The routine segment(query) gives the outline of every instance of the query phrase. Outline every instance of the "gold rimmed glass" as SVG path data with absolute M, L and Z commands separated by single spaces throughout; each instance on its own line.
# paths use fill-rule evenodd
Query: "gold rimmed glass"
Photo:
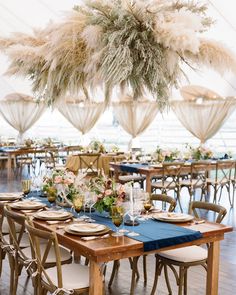
M 124 234 L 124 233 L 119 231 L 119 228 L 123 222 L 124 212 L 124 208 L 122 206 L 118 205 L 115 205 L 111 207 L 111 213 L 112 221 L 116 228 L 116 232 L 115 232 L 111 235 L 115 237 L 123 236 Z

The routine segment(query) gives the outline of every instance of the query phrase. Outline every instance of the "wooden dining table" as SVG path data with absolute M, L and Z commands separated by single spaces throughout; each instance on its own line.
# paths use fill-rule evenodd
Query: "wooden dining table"
M 134 172 L 143 175 L 145 175 L 146 179 L 146 191 L 151 194 L 151 186 L 152 178 L 156 176 L 162 177 L 162 164 L 150 165 L 145 165 L 140 163 L 137 168 L 135 168 L 136 172 Z M 132 168 L 132 164 L 126 163 L 125 164 L 121 162 L 121 163 L 110 162 L 110 168 L 111 166 L 114 170 L 114 176 L 116 181 L 118 182 L 120 173 L 129 172 L 129 169 Z M 189 174 L 191 170 L 191 162 L 185 162 L 184 165 L 182 161 L 183 166 L 181 172 L 184 174 Z M 206 164 L 208 174 L 213 170 L 215 169 L 216 161 L 211 161 L 207 166 Z M 225 168 L 226 169 L 231 167 L 234 160 L 227 160 L 229 161 L 225 161 L 224 169 Z M 175 164 L 179 162 L 173 162 L 173 167 Z M 127 172 L 125 169 L 127 166 Z
M 74 251 L 77 256 L 82 255 L 89 259 L 90 277 L 90 284 L 89 295 L 100 295 L 104 294 L 104 281 L 103 270 L 106 263 L 112 261 L 126 258 L 137 257 L 147 254 L 157 253 L 164 250 L 174 249 L 182 247 L 194 245 L 209 244 L 207 266 L 206 295 L 218 295 L 219 269 L 220 241 L 224 239 L 224 234 L 233 230 L 231 226 L 227 226 L 222 224 L 207 222 L 201 224 L 189 223 L 182 223 L 177 225 L 202 232 L 202 238 L 190 242 L 155 250 L 150 252 L 144 252 L 142 242 L 135 240 L 126 236 L 118 237 L 109 236 L 109 238 L 103 239 L 97 239 L 88 241 L 84 241 L 78 236 L 66 233 L 64 229 L 60 228 L 56 225 L 48 225 L 45 221 L 33 220 L 36 226 L 42 229 L 56 232 L 58 239 L 61 244 Z

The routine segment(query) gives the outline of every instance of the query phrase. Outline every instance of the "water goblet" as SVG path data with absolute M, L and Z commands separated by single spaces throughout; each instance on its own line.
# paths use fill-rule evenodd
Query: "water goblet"
M 22 185 L 22 190 L 25 196 L 29 194 L 31 187 L 31 181 L 30 179 L 26 179 L 21 181 Z
M 84 201 L 83 203 L 83 196 L 75 196 L 73 199 L 73 206 L 74 210 L 78 215 L 79 218 L 79 215 L 82 209 Z
M 118 205 L 115 205 L 111 207 L 111 213 L 112 221 L 116 228 L 116 232 L 115 232 L 111 235 L 115 237 L 123 236 L 124 234 L 124 233 L 119 231 L 119 228 L 122 223 L 123 223 L 124 209 L 123 207 Z

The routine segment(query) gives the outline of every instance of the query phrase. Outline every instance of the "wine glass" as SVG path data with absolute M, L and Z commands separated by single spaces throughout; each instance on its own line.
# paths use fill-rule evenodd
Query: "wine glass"
M 73 199 L 73 206 L 74 210 L 78 215 L 79 218 L 79 215 L 82 209 L 84 201 L 84 198 L 81 196 L 75 196 Z
M 145 210 L 147 215 L 148 216 L 150 209 L 151 211 L 152 205 L 151 200 L 145 200 L 143 204 Z
M 140 216 L 142 209 L 142 203 L 139 201 L 135 201 L 132 205 L 131 203 L 131 208 L 129 213 L 132 223 L 133 228 L 132 232 L 130 232 L 126 235 L 131 236 L 139 236 L 139 233 L 134 232 L 134 230 L 135 220 Z
M 123 236 L 124 234 L 123 232 L 119 231 L 119 228 L 122 223 L 123 223 L 124 209 L 123 207 L 118 205 L 115 205 L 111 207 L 111 213 L 112 221 L 116 228 L 116 232 L 115 232 L 111 235 L 115 237 Z
M 28 179 L 22 180 L 21 184 L 22 182 L 22 190 L 25 196 L 27 196 L 29 194 L 31 186 L 31 180 Z
M 49 189 L 48 187 L 46 191 L 47 193 L 47 199 L 50 204 L 51 204 L 51 208 L 55 208 L 56 206 L 57 190 L 55 187 L 49 187 Z

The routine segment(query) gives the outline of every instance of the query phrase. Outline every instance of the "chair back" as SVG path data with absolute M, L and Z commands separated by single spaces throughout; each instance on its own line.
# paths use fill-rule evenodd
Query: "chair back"
M 208 171 L 210 171 L 210 167 L 211 163 L 212 162 L 204 160 L 206 161 L 195 161 L 191 163 L 190 174 L 190 181 L 196 185 L 196 186 L 202 182 L 205 182 L 206 179 L 208 174 Z
M 48 286 L 54 292 L 57 288 L 62 288 L 63 286 L 62 273 L 60 253 L 58 241 L 57 237 L 55 232 L 50 232 L 35 228 L 31 220 L 26 220 L 25 225 L 30 237 L 31 245 L 32 260 L 36 260 L 37 270 L 39 276 L 42 282 Z M 55 286 L 47 273 L 47 268 L 48 266 L 47 262 L 48 256 L 50 251 L 53 251 L 55 255 L 56 260 L 57 276 L 57 287 Z M 43 241 L 46 247 L 40 247 L 40 242 Z
M 227 209 L 222 206 L 217 204 L 205 202 L 197 201 L 192 201 L 190 204 L 190 214 L 192 214 L 197 218 L 199 218 L 199 213 L 198 215 L 197 209 L 201 209 L 211 211 L 217 213 L 218 213 L 215 218 L 215 222 L 220 224 L 227 213 Z
M 165 194 L 153 194 L 150 196 L 150 200 L 153 201 L 158 201 L 162 202 L 162 204 L 168 203 L 169 205 L 168 212 L 173 212 L 175 208 L 177 203 L 175 199 Z
M 235 160 L 220 160 L 216 162 L 215 167 L 215 182 L 220 185 L 225 183 L 227 182 L 229 183 L 231 179 L 231 174 L 232 174 L 235 167 Z
M 79 160 L 79 171 L 80 171 L 87 174 L 88 175 L 98 175 L 99 167 L 99 161 L 101 154 L 99 153 L 85 153 L 81 154 L 78 154 Z
M 17 254 L 22 260 L 26 260 L 30 257 L 26 257 L 22 250 L 21 244 L 23 235 L 25 231 L 25 224 L 26 216 L 15 212 L 11 210 L 11 209 L 7 204 L 4 208 L 4 215 L 7 219 L 9 226 L 9 240 L 11 245 L 13 245 L 15 250 Z
M 168 163 L 164 162 L 162 165 L 162 171 L 161 169 L 162 179 L 162 183 L 164 187 L 165 184 L 165 186 L 166 191 L 174 185 L 178 185 L 180 177 L 181 177 L 184 162 L 174 162 Z M 165 183 L 165 181 L 168 180 L 168 184 L 166 186 Z

